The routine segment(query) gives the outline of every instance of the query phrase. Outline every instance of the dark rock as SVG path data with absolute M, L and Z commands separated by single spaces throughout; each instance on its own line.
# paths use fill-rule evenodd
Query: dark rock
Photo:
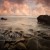
M 26 50 L 27 49 L 25 45 L 23 43 L 19 42 L 20 43 L 16 44 L 16 49 L 21 50 Z
M 50 25 L 50 16 L 46 15 L 39 15 L 41 16 L 37 17 L 38 22 L 43 23 L 49 25 Z
M 36 32 L 41 33 L 41 31 L 38 31 Z
M 31 34 L 24 34 L 23 37 L 26 38 L 30 38 L 34 36 Z
M 7 20 L 7 18 L 3 18 L 2 16 L 1 20 Z
M 33 29 L 29 29 L 30 32 L 33 32 Z
M 32 38 L 28 40 L 27 45 L 27 49 L 30 50 L 38 50 L 38 39 L 36 38 Z
M 43 37 L 48 37 L 48 35 L 44 32 L 40 32 L 42 33 L 38 34 L 38 36 Z
M 4 46 L 5 40 L 4 36 L 0 35 L 0 48 L 3 48 Z
M 50 40 L 44 39 L 40 37 L 38 40 L 41 46 L 44 46 L 50 48 Z
M 21 31 L 19 32 L 23 34 L 25 32 Z
M 16 43 L 21 42 L 26 40 L 22 37 L 20 38 L 16 38 Z
M 21 38 L 22 37 L 23 31 L 17 32 L 18 31 L 15 32 L 17 36 L 18 34 Z
M 4 47 L 4 48 L 8 48 L 10 44 L 8 43 L 6 43 Z
M 39 39 L 39 43 L 43 46 L 49 47 L 50 49 L 50 36 L 49 36 L 46 34 L 42 33 L 38 35 L 40 36 Z
M 27 43 L 27 46 L 28 50 L 50 50 L 50 38 L 47 34 L 43 33 L 40 34 L 36 36 L 38 37 L 36 37 L 30 38 Z
M 26 50 L 27 49 L 24 43 L 20 42 L 17 43 L 13 45 L 10 45 L 8 49 L 11 50 Z
M 7 34 L 8 30 L 6 30 L 2 33 L 4 34 Z

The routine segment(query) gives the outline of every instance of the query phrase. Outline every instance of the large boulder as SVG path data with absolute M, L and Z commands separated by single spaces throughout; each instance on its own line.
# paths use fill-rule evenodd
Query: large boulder
M 50 16 L 46 15 L 39 15 L 41 16 L 37 17 L 38 22 L 43 23 L 49 25 L 50 25 Z
M 30 38 L 27 43 L 27 46 L 28 50 L 50 50 L 50 36 L 48 36 L 48 35 L 44 33 L 41 33 L 37 35 L 37 37 Z

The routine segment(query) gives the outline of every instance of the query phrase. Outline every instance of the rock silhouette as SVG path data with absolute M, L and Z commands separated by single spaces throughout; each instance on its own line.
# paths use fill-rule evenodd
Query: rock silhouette
M 41 23 L 45 24 L 50 25 L 50 16 L 48 15 L 41 15 L 37 17 L 38 22 Z

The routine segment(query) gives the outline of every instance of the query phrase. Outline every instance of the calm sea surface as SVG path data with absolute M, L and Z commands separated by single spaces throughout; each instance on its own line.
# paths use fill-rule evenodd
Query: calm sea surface
M 43 30 L 47 31 L 45 30 L 49 31 L 50 30 L 50 26 L 42 25 L 43 24 L 38 24 L 37 19 L 38 18 L 26 17 L 10 17 L 12 18 L 7 18 L 7 20 L 6 21 L 0 20 L 0 28 L 4 29 L 8 28 L 12 28 L 12 30 L 18 29 L 21 30 L 19 29 L 26 31 L 29 29 L 38 30 Z

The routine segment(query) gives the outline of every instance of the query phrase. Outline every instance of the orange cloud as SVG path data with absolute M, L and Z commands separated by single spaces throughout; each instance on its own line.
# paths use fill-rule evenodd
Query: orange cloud
M 22 0 L 22 2 L 20 2 L 20 4 L 19 4 L 19 1 L 18 2 L 17 1 L 16 2 L 13 0 L 13 1 L 12 0 L 10 1 L 10 0 L 4 0 L 4 2 L 2 3 L 2 6 L 1 6 L 2 8 L 0 8 L 0 15 L 30 15 L 30 16 L 38 16 L 38 15 L 47 14 L 49 15 L 50 14 L 50 10 L 49 7 L 46 6 L 41 3 L 44 3 L 44 1 L 41 2 L 41 0 L 32 0 L 30 1 L 30 0 L 25 0 L 25 2 L 23 2 L 23 0 Z M 33 1 L 31 2 L 31 1 Z M 14 2 L 13 2 L 14 1 Z M 22 4 L 23 3 L 23 4 Z
M 19 5 L 15 3 L 12 3 L 8 1 L 4 1 L 3 6 L 4 7 L 0 10 L 0 14 L 11 15 L 29 15 L 29 10 L 30 12 L 29 7 L 27 4 Z

